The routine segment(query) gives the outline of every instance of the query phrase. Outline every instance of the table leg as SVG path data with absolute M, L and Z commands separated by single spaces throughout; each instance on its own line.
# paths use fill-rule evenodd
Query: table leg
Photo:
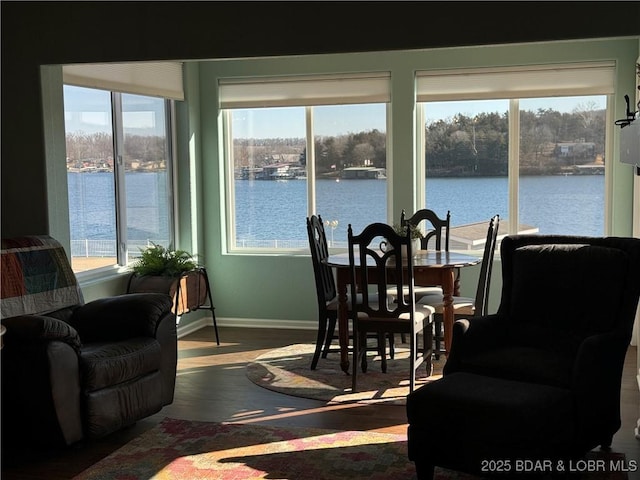
M 453 295 L 456 296 L 460 296 L 460 269 L 456 269 L 455 274 L 454 288 Z
M 454 269 L 447 269 L 442 272 L 443 305 L 443 316 L 444 338 L 445 350 L 447 354 L 450 351 L 452 338 L 452 332 L 454 321 L 453 296 L 455 281 L 455 273 Z
M 340 350 L 340 365 L 342 370 L 347 374 L 349 374 L 349 335 L 348 314 L 347 291 L 347 278 L 349 275 L 348 269 L 344 268 L 339 268 L 337 271 L 337 286 L 339 304 L 338 305 L 338 330 Z

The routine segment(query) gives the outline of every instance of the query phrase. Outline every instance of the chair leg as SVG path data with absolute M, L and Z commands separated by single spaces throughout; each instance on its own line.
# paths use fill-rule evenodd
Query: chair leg
M 435 468 L 433 464 L 420 460 L 416 459 L 414 462 L 416 470 L 417 478 L 419 480 L 434 480 Z
M 431 355 L 430 354 L 426 356 L 425 357 L 425 361 L 424 359 L 426 373 L 427 377 L 430 377 L 433 373 L 433 363 Z
M 315 370 L 320 356 L 323 344 L 325 340 L 327 325 L 327 319 L 320 317 L 318 324 L 318 329 L 315 349 L 311 364 L 311 370 Z
M 416 330 L 412 331 L 410 347 L 410 388 L 409 393 L 413 392 L 415 387 L 416 373 L 416 365 L 419 353 L 417 337 L 418 338 Z
M 441 351 L 442 325 L 442 321 L 438 320 L 434 320 L 434 327 L 435 331 L 434 333 L 435 345 L 435 349 L 434 356 L 436 360 L 439 360 Z
M 390 333 L 388 334 L 389 340 L 389 357 L 392 359 L 396 358 L 395 357 L 395 335 L 394 333 Z M 384 336 L 381 341 L 384 346 Z
M 433 372 L 433 354 L 434 336 L 431 321 L 423 326 L 422 335 L 423 333 L 423 353 L 427 376 L 431 376 Z
M 385 342 L 387 334 L 385 333 L 378 333 L 378 352 L 380 356 L 381 360 L 381 368 L 383 373 L 387 373 L 387 368 L 386 347 Z M 392 341 L 393 334 L 389 334 L 390 342 Z
M 359 349 L 358 356 L 359 354 L 359 359 L 363 373 L 366 373 L 368 368 L 367 359 L 367 337 L 366 332 L 361 332 L 359 335 Z
M 332 317 L 329 320 L 326 336 L 324 347 L 322 354 L 322 358 L 327 358 L 328 353 L 333 339 L 335 334 L 335 330 L 336 324 L 337 319 Z
M 367 348 L 366 337 L 366 333 L 362 334 L 354 330 L 353 340 L 352 367 L 352 393 L 357 393 L 357 373 L 358 367 L 361 361 L 361 357 L 363 351 L 365 354 L 362 360 L 364 362 L 366 362 L 366 352 Z M 362 366 L 364 366 L 366 372 L 366 363 Z

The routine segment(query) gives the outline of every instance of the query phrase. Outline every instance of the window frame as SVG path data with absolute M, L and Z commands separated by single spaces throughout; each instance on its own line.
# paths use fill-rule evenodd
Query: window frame
M 508 176 L 508 197 L 507 212 L 508 218 L 504 225 L 509 235 L 517 234 L 518 230 L 520 211 L 519 207 L 520 131 L 520 99 L 509 99 L 509 113 Z M 417 168 L 416 189 L 419 196 L 417 200 L 418 209 L 426 207 L 426 164 L 425 160 L 426 148 L 424 135 L 425 123 L 425 102 L 418 102 L 416 110 L 417 128 L 417 149 L 419 157 Z M 609 235 L 611 231 L 611 202 L 612 162 L 605 162 L 604 169 L 604 235 Z M 613 158 L 612 120 L 613 116 L 612 112 L 614 99 L 612 94 L 602 95 L 606 97 L 605 118 L 605 158 Z M 471 100 L 486 100 L 486 98 L 470 99 Z
M 235 244 L 236 235 L 235 220 L 236 203 L 233 137 L 231 113 L 236 108 L 251 109 L 266 107 L 296 106 L 305 108 L 306 162 L 307 217 L 316 214 L 316 162 L 314 120 L 314 108 L 329 105 L 383 104 L 385 108 L 385 136 L 389 136 L 391 92 L 391 73 L 387 71 L 356 74 L 337 74 L 264 78 L 258 77 L 237 79 L 229 78 L 219 78 L 218 87 L 220 92 L 219 107 L 221 112 L 222 126 L 223 165 L 225 170 L 223 191 L 225 192 L 223 219 L 224 253 L 238 255 L 293 255 L 308 254 L 308 245 L 296 248 L 240 247 Z M 390 214 L 391 198 L 391 167 L 390 142 L 386 141 L 387 172 L 387 218 Z M 257 90 L 255 102 L 242 96 L 241 89 L 244 84 L 253 89 L 262 82 L 267 88 Z M 289 83 L 295 83 L 300 82 L 299 88 L 300 96 L 292 98 L 287 90 L 280 90 Z M 364 88 L 353 88 L 359 81 L 374 88 L 373 94 L 369 95 Z M 346 83 L 348 92 L 346 100 L 340 94 L 340 82 Z
M 444 101 L 505 99 L 509 101 L 508 188 L 508 221 L 503 223 L 509 235 L 517 234 L 519 222 L 520 110 L 519 104 L 521 99 L 599 95 L 606 97 L 605 126 L 605 158 L 613 158 L 613 139 L 612 122 L 614 105 L 615 61 L 570 64 L 542 65 L 497 68 L 479 68 L 426 71 L 416 71 L 416 134 L 418 158 L 416 172 L 417 208 L 425 208 L 426 188 L 426 167 L 425 162 L 426 148 L 424 135 L 425 123 L 425 103 L 432 101 Z M 604 234 L 609 235 L 612 229 L 611 206 L 612 162 L 606 162 L 604 168 Z M 491 81 L 497 74 L 503 77 L 512 74 L 518 79 L 530 81 L 525 88 L 513 81 L 514 93 L 523 95 L 511 96 L 509 82 L 491 92 Z M 439 73 L 449 80 L 443 83 L 445 92 L 425 92 L 425 84 L 432 84 L 431 80 L 438 77 Z M 596 75 L 595 87 L 584 83 L 581 78 L 590 71 Z M 572 85 L 553 83 L 564 76 Z M 466 83 L 474 86 L 466 93 L 459 88 Z
M 114 264 L 82 271 L 74 272 L 80 281 L 91 281 L 101 279 L 115 272 L 120 273 L 127 270 L 130 260 L 130 243 L 127 236 L 127 205 L 124 157 L 124 137 L 122 95 L 133 95 L 151 98 L 157 98 L 162 99 L 165 125 L 164 132 L 164 147 L 167 154 L 167 172 L 166 189 L 168 212 L 169 236 L 168 240 L 171 245 L 175 244 L 178 221 L 177 214 L 178 210 L 175 192 L 176 178 L 176 112 L 174 99 L 145 94 L 114 91 L 108 91 L 110 95 L 111 121 L 111 131 L 113 146 L 114 166 L 113 170 L 114 186 L 116 259 Z M 63 86 L 78 87 L 96 90 L 103 90 L 98 88 L 63 83 Z M 67 207 L 69 209 L 67 189 Z M 70 250 L 69 255 L 71 261 L 72 257 Z M 68 228 L 70 233 L 70 222 Z

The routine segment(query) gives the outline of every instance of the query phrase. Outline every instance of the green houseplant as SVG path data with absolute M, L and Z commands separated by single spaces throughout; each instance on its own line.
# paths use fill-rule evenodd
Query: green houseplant
M 206 277 L 195 256 L 186 251 L 153 243 L 146 248 L 140 250 L 141 254 L 129 267 L 132 272 L 127 290 L 128 293 L 147 293 L 151 292 L 166 293 L 174 298 L 174 314 L 181 315 L 198 308 L 206 303 L 208 291 Z
M 136 259 L 131 268 L 134 273 L 141 276 L 150 275 L 175 277 L 187 272 L 194 270 L 198 267 L 198 263 L 192 254 L 184 250 L 177 250 L 157 244 L 152 243 L 151 246 L 141 250 L 141 255 Z
M 411 234 L 411 239 L 415 240 L 418 239 L 422 239 L 423 235 L 419 228 L 416 226 L 409 224 L 408 226 L 410 230 Z M 395 233 L 402 236 L 405 236 L 407 232 L 407 225 L 403 226 L 397 223 L 393 225 Z
M 418 251 L 421 249 L 421 240 L 423 237 L 423 235 L 419 228 L 416 226 L 409 224 L 403 226 L 397 223 L 392 226 L 395 233 L 402 236 L 406 236 L 408 227 L 410 230 L 410 236 L 412 240 L 412 244 L 411 248 L 414 255 Z

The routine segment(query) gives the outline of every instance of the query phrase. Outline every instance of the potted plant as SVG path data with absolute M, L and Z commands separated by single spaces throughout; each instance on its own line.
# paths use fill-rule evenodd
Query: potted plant
M 141 254 L 130 267 L 133 272 L 140 276 L 150 275 L 174 277 L 195 269 L 198 265 L 198 263 L 192 254 L 184 250 L 177 250 L 157 244 L 151 242 L 151 246 L 144 249 L 140 249 Z
M 140 250 L 141 254 L 130 267 L 132 274 L 129 280 L 127 293 L 144 293 L 153 292 L 166 293 L 174 298 L 174 314 L 179 315 L 196 309 L 206 303 L 208 290 L 206 275 L 194 255 L 186 251 L 151 243 L 148 247 Z
M 418 227 L 410 224 L 403 226 L 397 223 L 393 225 L 393 229 L 395 233 L 402 236 L 406 236 L 408 227 L 410 230 L 410 236 L 412 240 L 412 251 L 414 255 L 421 249 L 421 240 L 424 236 Z

